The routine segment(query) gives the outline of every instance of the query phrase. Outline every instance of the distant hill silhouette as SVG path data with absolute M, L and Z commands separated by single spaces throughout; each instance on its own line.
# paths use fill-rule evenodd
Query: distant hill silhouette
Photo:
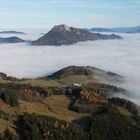
M 140 26 L 135 26 L 137 27 L 125 27 L 111 28 L 94 28 L 88 29 L 88 31 L 99 32 L 112 32 L 125 33 L 140 33 Z
M 27 34 L 23 32 L 13 31 L 1 31 L 0 34 Z
M 7 38 L 0 38 L 0 43 L 18 43 L 23 42 L 25 41 L 17 37 L 9 37 Z

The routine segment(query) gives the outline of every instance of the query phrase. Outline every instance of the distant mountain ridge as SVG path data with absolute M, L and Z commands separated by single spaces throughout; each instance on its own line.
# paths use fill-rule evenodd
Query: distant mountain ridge
M 1 31 L 0 34 L 25 34 L 27 33 L 16 31 Z
M 97 40 L 114 39 L 121 39 L 121 37 L 117 35 L 114 34 L 108 35 L 96 33 L 92 33 L 83 29 L 76 28 L 72 27 L 68 27 L 67 25 L 57 25 L 59 26 L 54 26 L 49 32 L 42 37 L 32 42 L 32 45 L 57 45 L 55 46 L 64 45 L 68 45 L 76 43 L 83 41 L 92 41 Z
M 112 32 L 125 33 L 140 33 L 140 26 L 135 26 L 137 27 L 123 27 L 109 28 L 94 28 L 88 29 L 88 31 L 97 32 Z
M 25 42 L 25 41 L 17 37 L 9 37 L 7 38 L 0 38 L 0 43 L 16 43 Z

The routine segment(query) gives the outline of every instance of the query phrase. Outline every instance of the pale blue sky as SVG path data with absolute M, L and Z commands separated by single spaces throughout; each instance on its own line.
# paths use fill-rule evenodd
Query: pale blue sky
M 49 28 L 55 25 L 64 23 L 69 25 L 71 26 L 82 27 L 86 28 L 87 27 L 105 27 L 128 26 L 133 26 L 140 25 L 140 0 L 0 0 L 0 28 Z

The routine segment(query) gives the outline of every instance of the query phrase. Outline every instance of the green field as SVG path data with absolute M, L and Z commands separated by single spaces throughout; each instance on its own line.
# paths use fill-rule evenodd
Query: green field
M 17 83 L 22 84 L 31 84 L 33 86 L 42 86 L 40 87 L 49 86 L 60 86 L 62 85 L 58 82 L 54 80 L 38 80 L 34 79 L 32 80 L 26 80 L 20 81 Z

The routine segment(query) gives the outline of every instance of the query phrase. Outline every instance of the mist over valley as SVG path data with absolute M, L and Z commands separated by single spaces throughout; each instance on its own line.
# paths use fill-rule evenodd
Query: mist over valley
M 6 73 L 10 76 L 13 76 L 19 78 L 35 78 L 45 76 L 57 71 L 62 68 L 72 65 L 81 66 L 92 66 L 108 71 L 116 73 L 123 76 L 125 79 L 125 83 L 119 86 L 123 87 L 131 92 L 132 94 L 125 97 L 139 104 L 140 104 L 140 96 L 139 92 L 140 88 L 140 73 L 139 75 L 140 67 L 140 34 L 127 34 L 123 33 L 119 35 L 124 39 L 120 40 L 101 40 L 81 42 L 77 43 L 73 45 L 51 46 L 33 46 L 26 42 L 21 43 L 9 44 L 11 43 L 5 44 L 4 43 L 0 44 L 0 72 Z M 16 36 L 26 40 L 27 38 L 31 40 L 35 40 L 41 36 L 42 30 L 31 30 L 24 34 L 16 35 Z M 12 36 L 7 34 L 5 35 L 0 35 L 3 37 L 8 37 Z

